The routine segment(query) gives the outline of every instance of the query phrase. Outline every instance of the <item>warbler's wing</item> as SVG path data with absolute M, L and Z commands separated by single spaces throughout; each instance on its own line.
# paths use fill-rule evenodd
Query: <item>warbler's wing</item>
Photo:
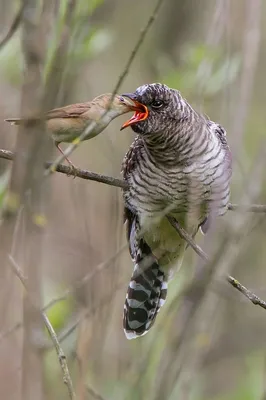
M 91 108 L 91 104 L 89 103 L 77 103 L 75 104 L 69 105 L 64 107 L 58 108 L 51 110 L 46 113 L 46 119 L 51 120 L 49 119 L 58 118 L 75 118 L 80 116 Z
M 91 107 L 91 103 L 89 102 L 87 103 L 78 103 L 66 106 L 60 108 L 56 108 L 51 110 L 46 113 L 45 118 L 48 120 L 55 118 L 76 118 L 89 111 Z M 8 118 L 4 121 L 9 122 L 13 125 L 17 125 L 21 124 L 24 120 L 21 118 Z

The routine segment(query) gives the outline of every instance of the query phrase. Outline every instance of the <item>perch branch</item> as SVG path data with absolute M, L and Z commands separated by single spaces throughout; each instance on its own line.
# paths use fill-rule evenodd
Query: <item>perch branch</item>
M 56 168 L 57 172 L 67 175 L 75 176 L 82 179 L 89 180 L 105 184 L 123 189 L 126 189 L 128 186 L 126 182 L 120 179 L 93 172 L 86 170 L 77 168 L 74 172 L 71 167 L 60 164 Z M 228 206 L 228 210 L 233 211 L 251 212 L 260 213 L 266 213 L 266 205 L 254 204 L 249 205 L 229 204 Z M 0 158 L 8 160 L 13 161 L 15 154 L 11 151 L 3 149 L 0 149 Z M 52 163 L 48 162 L 44 165 L 48 168 L 52 166 Z
M 95 181 L 101 183 L 102 183 L 116 187 L 122 188 L 126 188 L 126 184 L 123 180 L 103 175 L 88 171 L 89 170 L 78 169 L 78 167 L 74 173 L 71 167 L 60 164 L 56 166 L 56 171 L 63 174 L 74 176 L 78 177 L 82 179 Z M 2 149 L 0 149 L 0 158 L 1 158 L 12 161 L 14 160 L 15 155 L 16 154 L 11 151 Z M 52 163 L 47 162 L 45 165 L 47 169 L 48 168 L 52 166 Z
M 53 327 L 50 322 L 46 314 L 36 306 L 35 302 L 28 290 L 27 283 L 27 278 L 23 274 L 19 266 L 11 255 L 8 256 L 10 260 L 12 268 L 14 272 L 21 282 L 27 293 L 30 299 L 32 304 L 40 313 L 50 336 L 57 354 L 58 358 L 63 374 L 63 381 L 67 386 L 70 399 L 73 400 L 76 398 L 73 387 L 72 381 L 70 376 L 68 367 L 65 354 L 64 353 Z
M 176 230 L 180 236 L 180 237 L 184 239 L 203 260 L 207 262 L 211 260 L 209 257 L 201 248 L 178 222 L 174 218 L 169 216 L 168 219 L 171 224 Z M 257 295 L 252 292 L 233 277 L 227 274 L 226 280 L 235 288 L 241 293 L 255 305 L 258 305 L 266 310 L 266 302 L 258 297 Z

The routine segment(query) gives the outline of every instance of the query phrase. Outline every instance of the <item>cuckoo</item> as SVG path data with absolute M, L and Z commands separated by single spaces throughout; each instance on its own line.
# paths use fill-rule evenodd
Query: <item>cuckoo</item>
M 130 126 L 137 135 L 125 157 L 122 166 L 123 178 L 127 184 L 124 194 L 124 211 L 129 249 L 134 265 L 133 274 L 130 281 L 125 301 L 123 322 L 126 338 L 132 339 L 146 334 L 152 326 L 161 307 L 165 302 L 167 291 L 167 283 L 181 264 L 187 244 L 168 221 L 167 216 L 174 217 L 193 237 L 200 228 L 205 233 L 213 217 L 224 215 L 227 210 L 229 201 L 232 157 L 227 142 L 225 128 L 192 108 L 179 91 L 159 83 L 142 85 L 133 93 L 122 94 L 123 96 L 135 102 L 137 109 L 131 119 L 124 123 L 121 129 Z

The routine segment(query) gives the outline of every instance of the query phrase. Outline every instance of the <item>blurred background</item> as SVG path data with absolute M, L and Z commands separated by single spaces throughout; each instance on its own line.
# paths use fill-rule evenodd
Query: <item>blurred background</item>
M 18 14 L 21 4 L 17 1 L 0 0 L 0 40 L 5 37 L 17 13 L 20 21 L 13 35 L 0 49 L 0 148 L 14 151 L 22 156 L 13 169 L 11 161 L 0 159 L 0 205 L 1 209 L 0 246 L 0 397 L 4 399 L 69 399 L 56 353 L 42 322 L 30 304 L 29 299 L 11 268 L 8 257 L 11 253 L 27 276 L 34 303 L 45 309 L 65 351 L 77 399 L 120 400 L 266 400 L 266 311 L 256 307 L 226 282 L 225 275 L 230 273 L 259 296 L 266 299 L 266 250 L 264 241 L 266 228 L 264 213 L 230 211 L 218 221 L 210 236 L 197 235 L 196 240 L 213 259 L 209 266 L 204 265 L 192 250 L 188 248 L 182 268 L 171 282 L 167 301 L 149 334 L 134 341 L 126 341 L 122 327 L 123 306 L 132 268 L 125 238 L 122 192 L 119 188 L 56 173 L 47 178 L 35 173 L 45 160 L 52 161 L 58 156 L 50 140 L 41 138 L 32 148 L 29 137 L 5 122 L 4 118 L 20 116 L 24 106 L 34 104 L 40 93 L 45 99 L 44 107 L 49 108 L 90 100 L 101 93 L 112 92 L 140 35 L 155 7 L 155 0 L 71 0 L 23 1 L 26 12 Z M 196 109 L 207 114 L 226 128 L 234 162 L 231 202 L 241 204 L 266 203 L 265 178 L 265 136 L 266 4 L 261 0 L 164 0 L 157 17 L 119 89 L 120 93 L 133 91 L 144 83 L 161 82 L 178 89 Z M 71 159 L 77 167 L 119 178 L 122 160 L 135 135 L 130 129 L 120 132 L 119 128 L 126 119 L 124 115 L 114 120 L 101 135 L 84 143 L 72 154 Z M 24 57 L 25 47 L 32 45 L 39 55 L 40 71 L 27 73 L 34 59 Z M 20 194 L 23 200 L 19 208 L 10 193 Z M 34 157 L 29 156 L 30 149 L 34 149 Z

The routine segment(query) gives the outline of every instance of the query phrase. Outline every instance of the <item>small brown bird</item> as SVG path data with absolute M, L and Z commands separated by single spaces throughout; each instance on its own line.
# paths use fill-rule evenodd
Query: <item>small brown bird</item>
M 113 119 L 125 113 L 132 111 L 137 111 L 138 107 L 137 103 L 126 97 L 115 95 L 108 113 L 106 113 L 113 95 L 109 93 L 100 95 L 91 101 L 82 103 L 78 103 L 51 110 L 46 113 L 44 117 L 47 125 L 47 129 L 55 143 L 55 144 L 59 151 L 64 155 L 63 151 L 59 146 L 61 142 L 71 142 L 80 136 L 83 131 L 92 121 L 99 122 L 93 131 L 83 140 L 87 140 L 96 136 L 104 130 Z M 20 118 L 9 118 L 4 120 L 14 125 L 18 125 L 22 124 L 24 120 Z M 73 168 L 72 162 L 67 157 L 66 159 Z

